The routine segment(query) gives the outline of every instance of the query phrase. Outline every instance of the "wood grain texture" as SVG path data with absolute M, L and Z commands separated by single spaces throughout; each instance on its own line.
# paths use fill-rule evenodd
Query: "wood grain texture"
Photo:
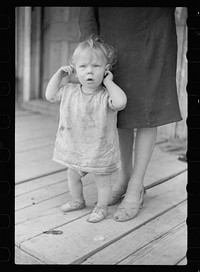
M 89 207 L 86 209 L 63 215 L 55 209 L 45 216 L 45 221 L 44 216 L 33 220 L 26 221 L 22 224 L 18 224 L 16 227 L 16 233 L 20 236 L 16 237 L 22 249 L 32 254 L 43 261 L 51 263 L 63 264 L 76 263 L 80 263 L 100 250 L 123 237 L 138 228 L 144 225 L 177 205 L 186 199 L 186 192 L 185 188 L 186 184 L 186 172 L 177 177 L 150 189 L 148 193 L 148 197 L 145 202 L 145 207 L 141 212 L 139 216 L 134 219 L 123 223 L 115 222 L 112 217 L 114 206 L 110 207 L 108 218 L 97 224 L 91 224 L 86 221 L 87 216 L 90 211 Z M 43 225 L 43 230 L 52 228 L 61 230 L 64 234 L 54 236 L 45 235 L 40 232 L 36 235 L 32 233 L 29 233 L 29 239 L 26 230 L 30 231 L 30 227 L 36 226 L 35 227 L 38 232 L 40 226 Z M 100 235 L 101 235 L 105 238 L 99 242 L 94 239 Z M 58 224 L 62 221 L 62 225 Z M 44 250 L 48 247 L 48 251 Z
M 93 174 L 88 174 L 83 178 L 84 192 L 87 207 L 82 210 L 64 214 L 60 211 L 60 206 L 71 199 L 67 181 L 67 171 L 66 167 L 52 161 L 52 156 L 57 120 L 54 116 L 24 110 L 20 109 L 16 124 L 16 148 L 15 177 L 16 181 L 15 192 L 15 229 L 16 263 L 33 264 L 45 263 L 50 264 L 118 264 L 122 262 L 142 264 L 146 262 L 159 263 L 168 263 L 169 259 L 167 248 L 173 253 L 181 243 L 183 250 L 186 243 L 185 230 L 177 228 L 184 222 L 186 215 L 186 205 L 187 163 L 178 160 L 179 152 L 172 151 L 177 148 L 172 141 L 171 145 L 165 141 L 157 141 L 145 178 L 144 184 L 147 189 L 147 194 L 144 207 L 135 219 L 122 223 L 117 222 L 113 220 L 113 214 L 119 205 L 109 206 L 109 214 L 107 218 L 98 224 L 91 224 L 85 221 L 91 212 L 97 200 L 97 191 Z M 185 265 L 185 254 L 182 249 L 171 259 L 173 264 Z M 63 231 L 61 235 L 46 234 L 43 232 L 54 229 Z M 116 182 L 119 173 L 112 175 L 112 185 Z M 152 258 L 151 250 L 159 256 Z M 46 104 L 40 106 L 46 108 Z M 172 240 L 176 238 L 177 243 Z M 137 251 L 139 255 L 135 258 Z
M 125 263 L 131 261 L 131 257 L 129 261 L 128 256 L 135 256 L 135 254 L 146 246 L 151 244 L 155 240 L 159 242 L 161 238 L 176 227 L 176 226 L 185 221 L 186 207 L 186 201 L 182 203 L 163 214 L 157 217 L 143 226 L 139 228 L 127 235 L 118 240 L 114 243 L 108 246 L 102 250 L 93 255 L 82 264 L 117 264 L 122 262 Z M 153 263 L 153 259 L 151 263 L 149 260 L 149 264 L 154 264 L 158 264 L 159 259 L 154 263 Z M 186 243 L 186 239 L 184 237 L 183 241 Z M 185 243 L 184 246 L 185 249 Z
M 185 222 L 184 222 L 174 228 L 165 234 L 160 238 L 155 240 L 142 248 L 118 264 L 123 265 L 125 264 L 128 265 L 176 265 L 178 260 L 185 256 L 187 248 L 185 239 L 182 238 L 186 236 L 186 226 Z

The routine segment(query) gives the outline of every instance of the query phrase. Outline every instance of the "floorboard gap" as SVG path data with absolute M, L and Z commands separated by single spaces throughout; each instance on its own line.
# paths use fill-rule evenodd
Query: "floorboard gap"
M 143 222 L 137 226 L 130 230 L 126 232 L 112 240 L 103 245 L 89 253 L 79 258 L 70 264 L 80 264 L 84 262 L 90 257 L 103 249 L 119 240 L 127 235 L 143 226 L 153 220 L 167 212 L 183 202 L 187 200 L 186 199 L 182 201 L 161 212 L 149 219 Z
M 149 189 L 155 187 L 155 186 L 163 183 L 181 174 L 187 171 L 187 169 L 183 169 L 185 170 L 182 170 L 176 173 L 164 178 L 152 183 L 149 185 L 145 186 L 145 189 Z
M 17 185 L 32 181 L 33 180 L 48 176 L 49 175 L 55 174 L 61 172 L 66 171 L 66 167 L 65 169 L 58 170 L 46 173 L 46 174 L 36 176 L 32 178 L 20 181 L 15 184 L 17 187 Z

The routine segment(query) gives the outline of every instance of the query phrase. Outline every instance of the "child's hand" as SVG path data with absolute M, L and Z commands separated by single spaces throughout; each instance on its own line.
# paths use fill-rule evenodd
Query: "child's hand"
M 105 73 L 105 78 L 104 76 L 103 84 L 106 85 L 108 81 L 113 81 L 113 75 L 108 69 Z
M 58 71 L 58 73 L 61 73 L 61 76 L 64 77 L 73 73 L 74 71 L 74 67 L 70 65 L 68 66 L 61 66 Z

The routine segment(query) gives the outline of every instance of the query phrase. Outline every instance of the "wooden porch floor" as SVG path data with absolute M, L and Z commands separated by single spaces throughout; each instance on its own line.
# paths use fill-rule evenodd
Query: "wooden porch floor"
M 92 175 L 89 174 L 83 178 L 84 191 L 87 207 L 82 210 L 64 214 L 60 210 L 60 206 L 70 198 L 66 177 L 66 168 L 52 161 L 52 155 L 57 123 L 57 116 L 25 109 L 18 109 L 16 113 L 15 148 L 15 210 L 15 264 L 109 264 L 158 265 L 186 265 L 187 235 L 186 223 L 187 211 L 187 196 L 186 192 L 187 176 L 187 163 L 177 160 L 182 151 L 179 143 L 172 143 L 158 138 L 157 143 L 145 179 L 145 185 L 147 192 L 144 207 L 135 219 L 122 223 L 114 221 L 112 217 L 113 212 L 117 209 L 117 205 L 109 207 L 109 217 L 96 225 L 86 222 L 86 218 L 92 210 L 97 197 L 97 193 Z M 59 230 L 60 234 L 55 235 L 51 230 Z

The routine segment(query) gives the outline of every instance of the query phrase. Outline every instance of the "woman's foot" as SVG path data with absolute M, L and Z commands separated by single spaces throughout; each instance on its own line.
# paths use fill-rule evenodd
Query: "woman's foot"
M 117 203 L 125 196 L 129 180 L 131 175 L 130 174 L 127 178 L 127 175 L 123 175 L 123 173 L 120 173 L 118 182 L 115 183 L 112 188 L 112 193 L 109 202 L 108 206 L 115 205 Z
M 114 205 L 120 201 L 120 199 L 121 199 L 125 196 L 126 190 L 127 189 L 123 189 L 119 190 L 113 190 L 112 193 L 110 200 L 108 205 L 110 205 L 108 206 Z
M 61 206 L 61 210 L 64 212 L 69 212 L 71 211 L 78 210 L 82 209 L 86 207 L 85 200 L 84 202 L 74 201 L 72 200 L 68 202 Z
M 114 214 L 114 219 L 119 222 L 122 222 L 130 220 L 136 217 L 138 214 L 140 210 L 140 208 L 142 208 L 144 202 L 144 198 L 146 194 L 146 191 L 144 187 L 143 187 L 140 193 L 140 197 L 139 200 L 127 201 L 126 202 L 125 198 L 119 206 L 117 210 Z
M 96 223 L 102 221 L 108 214 L 108 208 L 106 207 L 100 207 L 96 206 L 90 215 L 87 220 L 87 222 L 94 223 Z

